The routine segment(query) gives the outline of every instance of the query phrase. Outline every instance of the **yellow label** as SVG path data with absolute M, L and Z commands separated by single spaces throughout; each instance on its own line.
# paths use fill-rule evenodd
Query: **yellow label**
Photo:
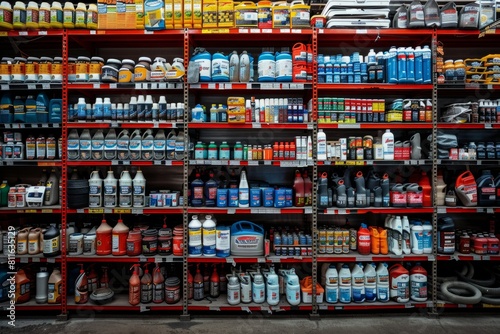
M 192 0 L 184 0 L 183 22 L 184 28 L 192 28 L 193 24 L 193 5 Z
M 114 213 L 121 214 L 129 214 L 131 213 L 131 209 L 114 209 Z
M 51 209 L 43 209 L 42 208 L 41 213 L 53 213 L 53 210 Z
M 26 213 L 37 213 L 37 210 L 35 209 L 27 209 L 23 211 Z
M 88 213 L 93 214 L 102 214 L 104 213 L 104 209 L 88 209 Z
M 203 25 L 202 18 L 202 0 L 193 0 L 193 28 L 198 29 L 202 28 L 202 23 Z
M 136 29 L 144 29 L 144 1 L 142 0 L 135 0 L 135 11 L 136 25 Z
M 175 29 L 179 29 L 183 28 L 183 1 L 181 0 L 174 0 L 174 27 Z

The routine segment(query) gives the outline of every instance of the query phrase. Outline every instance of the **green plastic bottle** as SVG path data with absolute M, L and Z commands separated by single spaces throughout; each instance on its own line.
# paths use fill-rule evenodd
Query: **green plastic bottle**
M 0 186 L 0 207 L 7 207 L 8 203 L 8 195 L 10 188 L 7 181 L 5 179 Z

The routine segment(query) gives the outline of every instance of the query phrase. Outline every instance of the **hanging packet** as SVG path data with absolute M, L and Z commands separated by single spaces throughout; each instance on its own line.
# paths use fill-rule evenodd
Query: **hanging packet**
M 408 7 L 404 4 L 402 4 L 396 11 L 396 12 L 393 18 L 393 27 L 396 28 L 404 29 L 408 28 Z
M 410 5 L 408 12 L 408 28 L 416 28 L 423 27 L 425 26 L 425 22 L 424 7 L 420 2 L 419 0 L 414 0 Z
M 441 8 L 440 13 L 441 27 L 444 28 L 456 28 L 458 25 L 458 13 L 455 2 L 450 1 L 452 2 L 449 2 Z

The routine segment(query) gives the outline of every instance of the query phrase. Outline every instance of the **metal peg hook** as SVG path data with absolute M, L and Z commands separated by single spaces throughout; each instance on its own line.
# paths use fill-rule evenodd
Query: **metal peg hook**
M 381 29 L 377 28 L 377 35 L 374 41 L 375 42 L 376 42 L 381 38 L 380 35 L 380 30 Z

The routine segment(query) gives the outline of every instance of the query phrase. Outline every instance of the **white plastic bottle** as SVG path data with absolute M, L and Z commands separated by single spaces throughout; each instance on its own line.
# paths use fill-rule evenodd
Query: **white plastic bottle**
M 409 221 L 407 216 L 403 216 L 402 219 L 402 250 L 403 254 L 408 255 L 411 253 L 411 241 L 410 226 Z
M 246 171 L 242 170 L 241 172 L 238 193 L 239 207 L 249 207 L 249 187 L 246 175 Z
M 411 249 L 412 253 L 418 255 L 423 254 L 424 250 L 423 239 L 423 227 L 421 223 L 419 222 L 415 222 L 411 228 Z
M 114 176 L 114 172 L 111 170 L 109 170 L 106 177 L 103 182 L 104 184 L 104 207 L 108 207 L 113 208 L 117 206 L 117 180 Z
M 120 176 L 119 183 L 119 206 L 122 207 L 131 207 L 132 205 L 132 178 L 130 177 L 130 173 L 126 170 L 122 171 Z
M 286 295 L 287 301 L 290 305 L 294 306 L 299 305 L 301 300 L 300 295 L 300 284 L 299 279 L 293 268 L 289 270 L 288 270 L 285 276 L 286 290 Z
M 367 263 L 364 269 L 364 275 L 365 293 L 366 301 L 369 302 L 375 302 L 377 298 L 377 282 L 376 267 L 375 263 L 371 262 L 373 263 Z
M 325 274 L 325 298 L 327 303 L 337 303 L 338 301 L 339 287 L 338 283 L 339 277 L 337 270 L 334 264 L 330 264 Z
M 205 220 L 202 225 L 202 254 L 205 256 L 216 256 L 216 223 L 212 219 L 212 215 L 206 215 Z
M 402 255 L 403 230 L 401 218 L 400 216 L 396 216 L 392 221 L 392 242 L 390 250 L 393 254 L 398 255 Z
M 381 302 L 388 302 L 390 299 L 390 290 L 389 279 L 388 264 L 386 263 L 379 263 L 379 264 L 376 271 L 377 282 L 376 280 L 377 288 L 377 300 Z
M 103 181 L 99 176 L 99 172 L 97 171 L 93 171 L 88 182 L 89 184 L 89 207 L 94 208 L 103 206 L 102 205 L 102 185 Z
M 364 283 L 365 279 L 363 269 L 363 265 L 360 263 L 356 263 L 358 264 L 355 264 L 352 270 L 351 277 L 352 275 L 352 300 L 357 303 L 361 303 L 365 301 L 366 297 L 365 296 L 365 288 Z
M 236 276 L 230 276 L 229 278 L 228 276 L 227 293 L 227 300 L 229 305 L 236 305 L 240 303 L 240 285 Z
M 141 170 L 138 170 L 133 180 L 133 194 L 132 203 L 133 207 L 144 207 L 145 205 L 145 198 L 146 180 Z
M 319 129 L 317 135 L 317 160 L 320 161 L 325 161 L 327 158 L 327 142 L 326 135 L 323 130 L 324 129 Z
M 271 267 L 269 273 L 267 273 L 266 278 L 266 282 L 267 298 L 266 298 L 268 305 L 273 306 L 278 305 L 280 300 L 279 293 L 279 280 L 278 276 L 275 272 L 273 267 Z
M 67 141 L 67 150 L 68 160 L 78 160 L 79 158 L 79 137 L 78 132 L 76 129 L 72 129 L 69 133 Z
M 350 303 L 352 298 L 352 288 L 351 283 L 352 281 L 351 272 L 348 265 L 344 264 L 340 270 L 339 273 L 339 299 L 341 303 Z
M 263 280 L 263 276 L 262 276 L 259 271 L 258 273 L 254 274 L 253 278 L 252 287 L 252 296 L 253 302 L 259 304 L 264 302 L 265 300 L 265 285 Z
M 394 160 L 394 136 L 388 128 L 385 133 L 382 136 L 382 140 L 383 154 L 384 160 Z
M 252 302 L 252 288 L 251 279 L 250 275 L 240 275 L 240 282 L 241 298 L 241 302 L 244 303 L 248 303 Z
M 91 137 L 90 132 L 88 129 L 84 129 L 81 134 L 79 138 L 80 159 L 83 160 L 89 160 L 91 157 Z
M 188 252 L 189 256 L 201 256 L 202 252 L 202 231 L 201 233 L 202 223 L 198 219 L 198 215 L 193 215 L 191 220 L 188 225 L 188 233 L 189 237 L 188 242 Z
M 92 160 L 101 160 L 103 159 L 104 139 L 103 129 L 98 129 L 92 138 L 91 147 L 91 156 Z
M 367 60 L 368 66 L 372 65 L 376 65 L 377 63 L 376 56 L 376 52 L 375 54 L 374 49 L 370 49 L 370 50 L 367 56 Z

